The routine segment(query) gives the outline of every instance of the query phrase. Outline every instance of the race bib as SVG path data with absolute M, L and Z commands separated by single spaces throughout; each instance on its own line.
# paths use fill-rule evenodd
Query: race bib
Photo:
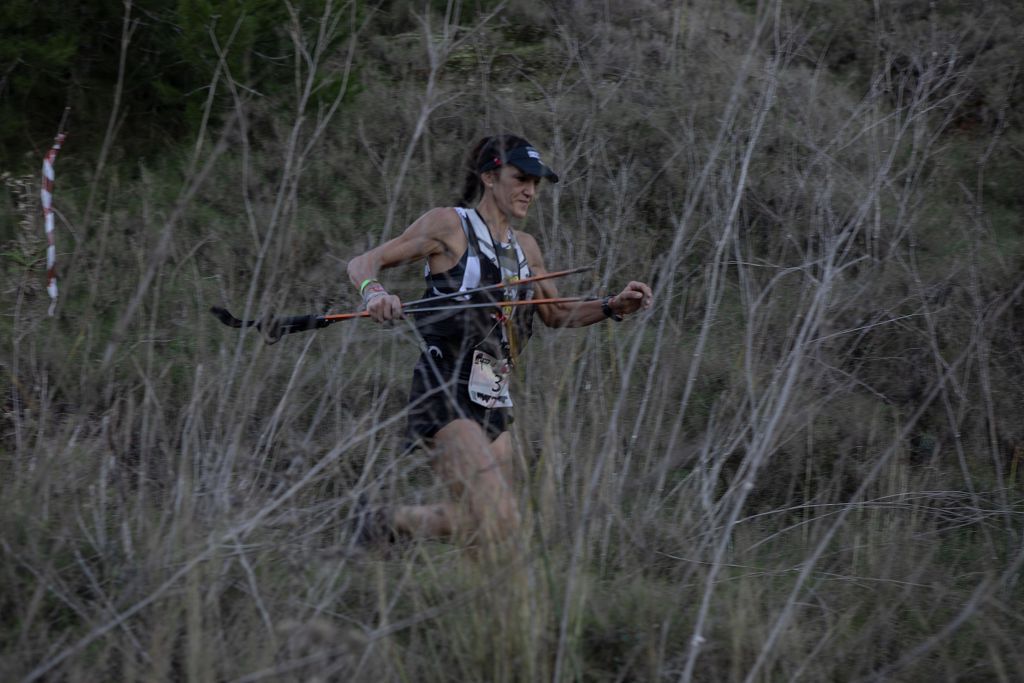
M 508 388 L 508 380 L 511 373 L 511 367 L 507 360 L 499 360 L 477 349 L 474 353 L 468 386 L 469 397 L 473 402 L 486 408 L 508 408 L 513 405 Z

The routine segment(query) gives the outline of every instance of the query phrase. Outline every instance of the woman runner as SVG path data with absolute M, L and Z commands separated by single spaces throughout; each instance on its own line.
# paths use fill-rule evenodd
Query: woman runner
M 508 379 L 518 354 L 531 332 L 534 309 L 548 327 L 580 327 L 611 318 L 616 320 L 651 306 L 653 293 L 646 284 L 633 281 L 617 295 L 600 300 L 562 304 L 457 309 L 449 313 L 414 313 L 416 327 L 423 340 L 423 352 L 414 370 L 409 409 L 409 436 L 432 451 L 432 467 L 453 495 L 453 502 L 360 512 L 358 537 L 364 543 L 391 532 L 427 537 L 457 536 L 469 541 L 495 542 L 510 537 L 521 523 L 513 485 L 513 457 L 510 438 Z M 470 153 L 464 190 L 458 207 L 433 208 L 414 222 L 399 236 L 349 261 L 348 277 L 359 290 L 370 317 L 381 323 L 403 317 L 401 300 L 388 292 L 377 279 L 383 269 L 426 259 L 426 296 L 437 296 L 499 283 L 510 285 L 495 293 L 476 293 L 450 300 L 454 304 L 559 296 L 553 279 L 515 288 L 515 280 L 547 273 L 540 249 L 532 235 L 512 228 L 514 222 L 524 219 L 543 179 L 558 183 L 558 176 L 543 163 L 537 150 L 520 136 L 502 135 L 482 139 Z

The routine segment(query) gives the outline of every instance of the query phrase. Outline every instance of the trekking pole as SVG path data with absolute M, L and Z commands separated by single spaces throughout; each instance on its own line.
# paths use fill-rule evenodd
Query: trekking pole
M 439 306 L 435 304 L 466 296 L 516 288 L 536 282 L 565 276 L 589 270 L 589 266 L 532 276 L 507 283 L 499 283 L 420 299 L 402 304 L 403 312 L 413 313 L 422 312 L 437 312 L 467 308 L 477 308 L 572 303 L 591 300 L 585 297 L 570 297 L 520 300 L 448 304 Z M 236 318 L 224 307 L 212 306 L 209 311 L 222 323 L 233 328 L 255 327 L 266 335 L 269 343 L 274 343 L 285 334 L 323 328 L 336 322 L 370 316 L 367 311 L 320 315 L 311 314 L 278 318 L 270 316 L 262 320 L 243 320 Z

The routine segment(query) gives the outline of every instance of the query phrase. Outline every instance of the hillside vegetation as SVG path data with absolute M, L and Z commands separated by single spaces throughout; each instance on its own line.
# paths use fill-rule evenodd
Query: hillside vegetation
M 3 174 L 0 467 L 0 676 L 3 680 L 842 681 L 1023 680 L 1024 481 L 1024 227 L 1020 3 L 648 0 L 624 2 L 245 0 L 106 0 L 68 9 L 57 3 L 6 3 L 0 14 L 0 170 Z M 457 201 L 465 153 L 480 136 L 508 130 L 530 138 L 563 179 L 545 186 L 523 227 L 537 237 L 549 268 L 595 267 L 558 284 L 564 294 L 605 294 L 639 278 L 656 290 L 653 311 L 580 330 L 538 330 L 514 383 L 516 452 L 522 463 L 526 533 L 499 562 L 443 542 L 403 543 L 385 552 L 357 552 L 350 518 L 359 495 L 404 503 L 442 495 L 423 454 L 404 452 L 405 401 L 418 343 L 411 326 L 347 322 L 265 344 L 258 332 L 223 328 L 207 311 L 218 304 L 243 317 L 354 310 L 360 301 L 344 276 L 346 260 L 394 235 L 428 208 Z M 69 137 L 56 162 L 55 200 L 61 296 L 49 317 L 38 167 L 67 105 Z M 388 271 L 386 285 L 406 299 L 421 294 L 420 265 Z

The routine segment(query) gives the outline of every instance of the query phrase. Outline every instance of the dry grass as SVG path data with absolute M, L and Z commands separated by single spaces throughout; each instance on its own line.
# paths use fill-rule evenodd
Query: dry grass
M 46 319 L 39 267 L 5 260 L 4 377 L 0 598 L 3 677 L 8 680 L 1015 680 L 1024 677 L 1018 646 L 1022 523 L 1019 405 L 1023 360 L 1006 335 L 1019 327 L 1019 241 L 991 229 L 980 193 L 958 184 L 943 147 L 969 73 L 922 49 L 911 75 L 882 60 L 866 93 L 844 88 L 805 55 L 808 29 L 769 2 L 753 15 L 710 3 L 649 3 L 613 10 L 499 4 L 493 14 L 424 15 L 417 31 L 385 43 L 344 6 L 319 24 L 354 36 L 336 54 L 316 52 L 327 40 L 296 31 L 296 95 L 288 102 L 264 103 L 219 69 L 216 81 L 232 102 L 223 123 L 198 133 L 192 160 L 144 164 L 137 178 L 107 167 L 95 194 L 58 180 L 57 204 L 75 236 L 58 319 Z M 517 383 L 516 437 L 529 530 L 505 556 L 485 560 L 441 542 L 406 544 L 380 555 L 354 552 L 347 524 L 358 494 L 411 503 L 441 494 L 420 454 L 401 454 L 405 396 L 417 344 L 412 330 L 348 322 L 272 345 L 218 326 L 205 309 L 225 302 L 240 316 L 354 306 L 342 269 L 345 260 L 456 193 L 459 157 L 476 137 L 492 130 L 519 130 L 543 148 L 565 181 L 547 188 L 528 223 L 552 268 L 596 264 L 595 274 L 565 282 L 562 291 L 597 293 L 643 278 L 657 290 L 655 310 L 628 322 L 537 334 Z M 325 105 L 311 96 L 325 72 L 349 83 L 357 63 L 362 91 Z M 407 297 L 419 294 L 417 268 L 389 273 L 389 285 Z M 37 228 L 32 206 L 23 204 L 28 232 Z

